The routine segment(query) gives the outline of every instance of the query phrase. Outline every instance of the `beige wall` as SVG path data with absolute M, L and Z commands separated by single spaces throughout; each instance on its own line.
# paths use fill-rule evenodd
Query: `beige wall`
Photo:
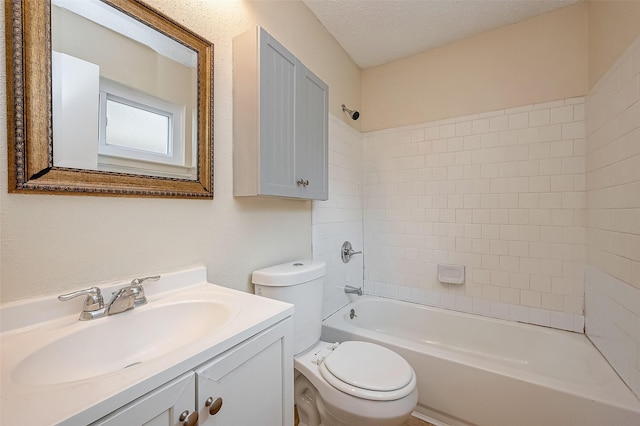
M 381 66 L 362 71 L 362 131 L 369 131 L 494 110 L 584 95 L 587 89 L 587 5 L 582 3 L 524 21 Z
M 47 293 L 57 294 L 67 290 L 149 274 L 159 273 L 197 264 L 207 265 L 210 281 L 241 290 L 250 290 L 250 273 L 257 268 L 311 254 L 311 202 L 268 199 L 235 199 L 232 195 L 232 37 L 261 24 L 330 86 L 330 112 L 340 117 L 341 102 L 356 103 L 360 97 L 359 69 L 301 2 L 280 1 L 260 2 L 146 0 L 150 5 L 161 10 L 215 44 L 214 65 L 215 155 L 214 170 L 215 196 L 214 201 L 7 194 L 6 157 L 6 92 L 4 83 L 0 85 L 0 162 L 3 166 L 0 181 L 1 244 L 0 249 L 0 300 L 4 302 Z M 0 61 L 4 61 L 4 14 L 0 19 Z M 0 67 L 4 76 L 5 64 L 1 62 Z
M 588 24 L 589 32 L 588 36 L 589 44 L 588 56 L 589 74 L 589 87 L 592 88 L 598 81 L 611 67 L 627 48 L 640 34 L 640 1 L 599 1 L 588 1 Z

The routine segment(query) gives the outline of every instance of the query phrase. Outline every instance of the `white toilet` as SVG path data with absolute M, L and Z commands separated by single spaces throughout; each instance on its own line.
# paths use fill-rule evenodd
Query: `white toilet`
M 398 354 L 379 345 L 357 341 L 349 341 L 337 344 L 320 341 L 323 297 L 323 279 L 326 267 L 324 262 L 306 260 L 287 263 L 255 271 L 252 276 L 256 294 L 290 303 L 295 305 L 293 342 L 295 375 L 294 393 L 301 426 L 400 426 L 410 415 L 417 403 L 418 397 L 415 374 L 411 366 Z

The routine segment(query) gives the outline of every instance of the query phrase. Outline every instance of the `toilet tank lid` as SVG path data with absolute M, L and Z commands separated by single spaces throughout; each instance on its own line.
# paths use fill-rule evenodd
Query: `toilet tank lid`
M 309 259 L 305 260 L 299 260 L 277 265 L 254 271 L 252 275 L 252 283 L 267 286 L 287 286 L 301 284 L 324 276 L 326 268 L 326 263 L 322 261 L 315 261 Z

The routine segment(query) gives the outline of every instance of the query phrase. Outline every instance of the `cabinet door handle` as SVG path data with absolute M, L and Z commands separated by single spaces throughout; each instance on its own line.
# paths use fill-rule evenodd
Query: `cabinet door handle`
M 205 402 L 205 407 L 209 407 L 209 411 L 210 415 L 214 415 L 218 413 L 220 410 L 223 404 L 223 400 L 220 396 L 214 399 L 213 397 L 209 397 Z
M 297 185 L 301 185 L 305 187 L 309 185 L 309 180 L 304 180 L 300 178 L 296 181 Z
M 197 411 L 191 412 L 190 414 L 189 410 L 184 410 L 181 414 L 179 418 L 179 421 L 184 422 L 183 425 L 186 426 L 195 426 L 198 422 L 198 420 L 199 416 Z

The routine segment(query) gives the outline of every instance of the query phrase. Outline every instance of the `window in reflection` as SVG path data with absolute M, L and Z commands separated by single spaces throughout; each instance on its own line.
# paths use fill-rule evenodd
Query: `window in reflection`
M 127 150 L 134 150 L 167 155 L 171 154 L 172 148 L 171 128 L 172 114 L 162 111 L 151 111 L 144 106 L 131 103 L 127 100 L 107 95 L 105 116 L 105 138 L 101 141 L 101 145 L 122 148 L 125 155 Z

